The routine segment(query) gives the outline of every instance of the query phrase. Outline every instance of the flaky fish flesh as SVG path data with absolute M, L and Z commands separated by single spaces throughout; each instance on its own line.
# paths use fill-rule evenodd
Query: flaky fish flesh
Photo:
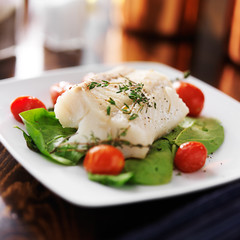
M 72 127 L 78 129 L 76 134 L 69 139 L 69 142 L 76 142 L 80 143 L 85 142 L 93 135 L 101 140 L 107 140 L 110 135 L 112 139 L 122 137 L 120 138 L 131 143 L 131 146 L 123 145 L 121 150 L 126 158 L 132 157 L 135 158 L 144 158 L 149 150 L 149 146 L 157 139 L 169 132 L 181 122 L 188 113 L 188 108 L 179 97 L 172 86 L 171 82 L 167 77 L 160 73 L 152 70 L 137 70 L 126 67 L 118 67 L 107 72 L 91 75 L 83 82 L 74 86 L 59 97 L 55 106 L 55 113 L 63 127 Z

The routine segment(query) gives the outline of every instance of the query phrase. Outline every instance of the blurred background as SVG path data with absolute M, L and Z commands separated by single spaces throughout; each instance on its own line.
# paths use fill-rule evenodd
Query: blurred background
M 120 63 L 126 61 L 153 61 L 169 65 L 182 71 L 190 70 L 192 75 L 216 87 L 239 101 L 240 75 L 240 0 L 50 0 L 0 0 L 0 79 L 12 77 L 23 78 L 36 76 L 47 70 L 97 63 Z

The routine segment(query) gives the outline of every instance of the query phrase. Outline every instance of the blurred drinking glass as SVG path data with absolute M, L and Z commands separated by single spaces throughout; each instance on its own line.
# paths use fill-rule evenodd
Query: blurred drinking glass
M 15 47 L 18 41 L 19 33 L 21 29 L 23 22 L 23 7 L 24 5 L 22 0 L 0 0 L 0 59 L 3 59 L 11 57 L 15 55 Z
M 85 0 L 39 0 L 35 2 L 34 6 L 40 18 L 44 40 L 45 47 L 52 51 L 59 52 L 76 50 L 82 48 L 84 44 L 84 32 L 86 20 L 86 15 L 87 13 L 86 8 L 86 4 Z

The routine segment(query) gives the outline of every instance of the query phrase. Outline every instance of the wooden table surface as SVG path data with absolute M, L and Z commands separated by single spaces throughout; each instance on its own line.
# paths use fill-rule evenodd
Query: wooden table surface
M 47 70 L 93 63 L 113 63 L 125 61 L 152 61 L 164 63 L 183 71 L 189 69 L 194 76 L 219 89 L 236 100 L 240 101 L 240 67 L 236 65 L 228 58 L 226 41 L 226 37 L 216 37 L 211 30 L 203 27 L 204 23 L 195 37 L 191 39 L 167 39 L 152 35 L 147 36 L 139 34 L 130 33 L 114 27 L 107 20 L 97 25 L 94 18 L 88 30 L 86 44 L 83 50 L 68 52 L 56 53 L 43 47 L 42 41 L 38 37 L 33 26 L 29 25 L 25 36 L 17 49 L 16 56 L 0 60 L 0 79 L 16 76 L 22 78 L 36 76 Z M 112 239 L 133 229 L 153 222 L 160 216 L 169 216 L 175 209 L 179 209 L 200 196 L 201 192 L 166 200 L 159 200 L 122 206 L 106 208 L 85 208 L 72 205 L 51 192 L 28 173 L 8 152 L 0 142 L 0 240 L 51 239 L 61 240 L 72 239 Z

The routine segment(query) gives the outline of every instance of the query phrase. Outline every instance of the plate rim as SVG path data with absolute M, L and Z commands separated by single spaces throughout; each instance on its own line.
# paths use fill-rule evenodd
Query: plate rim
M 61 195 L 53 189 L 51 188 L 44 182 L 38 178 L 30 171 L 28 167 L 24 166 L 21 161 L 19 161 L 18 153 L 12 150 L 12 148 L 6 140 L 2 135 L 0 130 L 0 141 L 3 145 L 8 151 L 16 160 L 19 163 L 35 178 L 48 189 L 49 189 L 57 195 L 69 202 L 73 204 L 78 206 L 91 207 L 103 207 L 120 205 L 153 200 L 159 199 L 164 199 L 169 197 L 173 197 L 194 192 L 200 191 L 211 188 L 217 186 L 222 185 L 240 178 L 240 175 L 230 179 L 227 182 L 226 180 L 218 184 L 214 184 L 207 186 L 209 187 L 203 186 L 198 188 L 198 189 L 186 191 L 182 193 L 171 194 L 161 197 L 157 196 L 153 196 L 150 198 L 146 197 L 142 197 L 138 199 L 134 199 L 131 201 L 128 200 L 124 201 L 116 201 L 112 203 L 104 204 L 103 203 L 99 204 L 85 203 L 81 202 L 81 203 L 74 201 Z M 155 62 L 135 61 L 130 62 L 125 62 L 110 64 L 91 64 L 67 68 L 57 69 L 46 71 L 42 74 L 38 76 L 20 79 L 16 78 L 10 78 L 0 81 L 0 85 L 10 85 L 16 82 L 21 81 L 25 81 L 40 78 L 51 77 L 59 75 L 63 73 L 67 75 L 73 71 L 79 72 L 83 72 L 87 70 L 86 69 L 99 67 L 100 68 L 109 68 L 120 65 L 147 65 L 149 66 L 154 65 L 165 68 L 169 70 L 174 71 L 174 73 L 182 74 L 182 72 L 178 70 L 164 64 Z M 218 89 L 192 76 L 190 77 L 195 81 L 200 82 L 209 88 L 209 87 L 220 94 L 236 104 L 237 102 L 240 110 L 240 105 L 237 100 L 224 93 Z

